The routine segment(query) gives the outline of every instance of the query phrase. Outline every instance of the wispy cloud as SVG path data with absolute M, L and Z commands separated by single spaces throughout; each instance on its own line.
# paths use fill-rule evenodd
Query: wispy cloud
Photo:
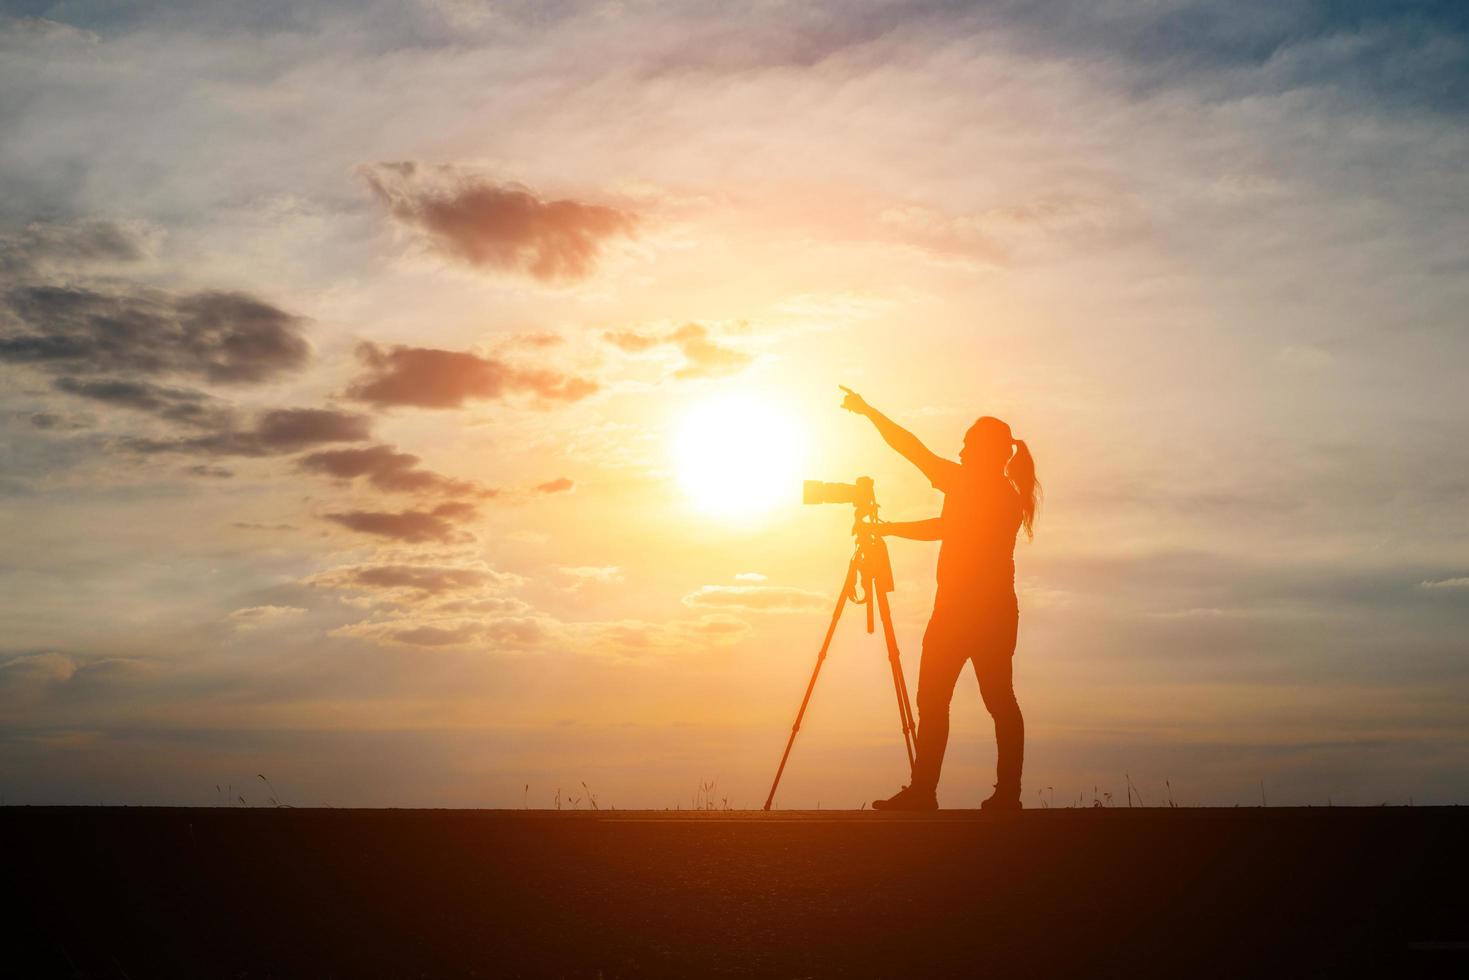
M 233 421 L 233 411 L 220 400 L 202 391 L 160 385 L 145 381 L 61 377 L 52 382 L 55 390 L 84 399 L 151 414 L 161 419 L 189 426 L 218 428 L 228 426 Z
M 282 622 L 306 613 L 306 608 L 272 605 L 263 605 L 237 609 L 229 614 L 229 618 L 235 625 L 238 630 L 247 631 Z
M 607 342 L 625 353 L 638 354 L 663 348 L 671 348 L 682 354 L 685 362 L 673 372 L 676 378 L 714 378 L 728 376 L 739 372 L 753 362 L 753 356 L 734 348 L 721 345 L 713 340 L 710 329 L 698 323 L 688 323 L 666 332 L 627 330 L 608 331 L 603 335 Z
M 811 610 L 830 605 L 831 599 L 818 593 L 786 586 L 756 585 L 706 585 L 682 598 L 683 603 L 692 608 L 719 608 L 769 612 L 790 612 Z
M 1436 580 L 1427 580 L 1420 583 L 1420 587 L 1429 590 L 1442 590 L 1453 591 L 1462 590 L 1469 591 L 1469 576 L 1464 577 L 1453 577 Z
M 371 438 L 371 419 L 361 414 L 328 409 L 272 409 L 261 413 L 245 428 L 227 427 L 208 435 L 171 439 L 128 437 L 120 441 L 127 449 L 144 454 L 175 453 L 199 455 L 256 457 L 289 454 L 323 444 L 366 441 Z
M 472 481 L 451 478 L 419 467 L 420 457 L 399 451 L 388 445 L 376 445 L 371 447 L 320 451 L 303 457 L 298 464 L 302 469 L 343 480 L 365 477 L 370 485 L 385 492 L 412 493 L 428 493 L 457 496 L 494 497 L 499 491 L 483 487 Z
M 390 560 L 337 567 L 312 576 L 304 583 L 315 587 L 358 592 L 372 595 L 374 603 L 385 602 L 392 604 L 413 603 L 445 597 L 495 592 L 522 584 L 521 578 L 494 569 L 482 561 L 463 561 L 454 563 L 432 562 L 415 563 Z
M 476 509 L 472 504 L 456 501 L 449 501 L 426 510 L 412 509 L 394 512 L 358 510 L 324 514 L 325 519 L 359 533 L 413 543 L 436 541 L 445 542 L 460 540 L 465 536 L 458 525 L 475 517 Z
M 138 262 L 148 256 L 150 242 L 136 230 L 105 219 L 70 223 L 33 222 L 16 231 L 0 232 L 0 282 L 23 280 L 47 275 L 116 264 L 126 265 Z
M 500 400 L 511 394 L 528 394 L 546 402 L 572 402 L 597 392 L 597 382 L 550 369 L 513 366 L 494 357 L 484 357 L 471 352 L 400 346 L 385 348 L 365 342 L 357 350 L 366 371 L 349 385 L 345 397 L 380 408 L 403 406 L 439 409 L 459 408 L 469 401 Z

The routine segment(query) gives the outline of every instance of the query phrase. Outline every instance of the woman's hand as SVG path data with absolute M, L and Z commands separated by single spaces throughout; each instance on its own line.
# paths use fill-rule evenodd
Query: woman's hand
M 839 386 L 846 393 L 840 407 L 857 414 L 866 416 L 872 409 L 859 394 L 847 387 Z

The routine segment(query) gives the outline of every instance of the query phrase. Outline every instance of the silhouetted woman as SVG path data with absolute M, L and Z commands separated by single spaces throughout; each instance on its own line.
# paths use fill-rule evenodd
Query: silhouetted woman
M 983 702 L 994 719 L 998 756 L 996 792 L 981 805 L 986 809 L 1019 810 L 1024 738 L 1023 719 L 1013 690 L 1012 661 L 1017 636 L 1018 606 L 1014 588 L 1013 545 L 1022 526 L 1030 537 L 1041 490 L 1026 443 L 1014 439 L 1007 423 L 989 416 L 978 419 L 966 433 L 958 463 L 938 457 L 910 433 L 867 404 L 859 395 L 847 389 L 842 407 L 870 419 L 887 444 L 919 468 L 945 497 L 940 516 L 923 521 L 880 523 L 878 533 L 915 540 L 940 540 L 935 608 L 924 636 L 917 699 L 919 724 L 912 784 L 888 799 L 873 802 L 874 809 L 936 810 L 936 791 L 949 733 L 949 707 L 955 685 L 966 661 L 974 664 Z

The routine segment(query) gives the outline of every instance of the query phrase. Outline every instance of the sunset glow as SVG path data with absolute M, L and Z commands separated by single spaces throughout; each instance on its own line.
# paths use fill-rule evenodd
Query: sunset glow
M 837 4 L 452 0 L 169 3 L 12 3 L 0 33 L 0 790 L 9 802 L 197 802 L 271 778 L 283 800 L 350 806 L 543 806 L 584 780 L 606 805 L 673 807 L 709 778 L 734 805 L 759 805 L 854 550 L 850 503 L 802 506 L 802 481 L 873 479 L 882 520 L 918 524 L 940 515 L 946 494 L 843 402 L 843 384 L 948 461 L 980 416 L 1002 418 L 1033 460 L 1045 501 L 1012 553 L 1019 612 L 1012 685 L 1024 709 L 1025 807 L 1101 788 L 1212 803 L 1298 801 L 1469 800 L 1469 557 L 1464 366 L 1469 363 L 1469 25 L 1459 5 L 1149 2 L 1031 4 L 858 0 Z M 854 808 L 907 782 L 883 646 L 848 617 L 837 630 L 779 804 Z M 953 700 L 942 805 L 978 806 L 996 782 L 995 726 L 967 671 Z M 937 590 L 939 541 L 892 538 L 894 634 L 913 688 Z

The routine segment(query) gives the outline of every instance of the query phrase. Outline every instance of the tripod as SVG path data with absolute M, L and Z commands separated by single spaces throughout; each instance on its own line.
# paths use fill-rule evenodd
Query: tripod
M 853 529 L 858 541 L 818 656 L 763 810 L 770 810 L 785 767 L 842 613 L 848 602 L 866 606 L 866 632 L 874 633 L 874 605 L 880 617 L 897 700 L 901 726 L 911 774 L 914 765 L 916 729 L 907 688 L 903 673 L 887 595 L 893 588 L 892 572 L 886 543 L 870 529 L 876 522 L 874 504 L 867 513 L 859 503 L 857 521 Z

